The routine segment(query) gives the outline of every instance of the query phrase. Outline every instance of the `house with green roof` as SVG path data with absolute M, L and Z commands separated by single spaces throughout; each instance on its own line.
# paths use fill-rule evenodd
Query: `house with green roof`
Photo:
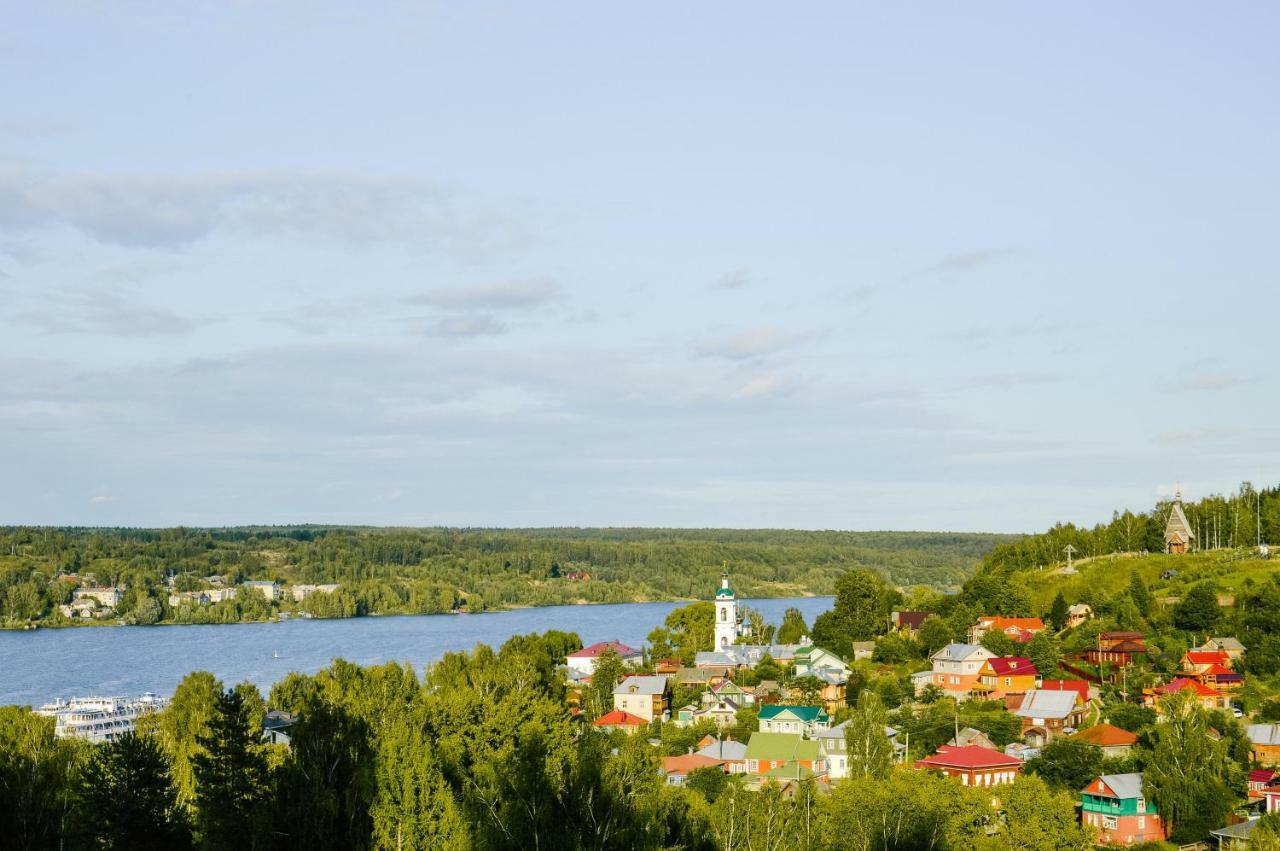
M 812 734 L 817 730 L 830 729 L 830 717 L 821 706 L 801 706 L 774 704 L 761 705 L 758 717 L 760 731 L 770 733 L 799 734 Z
M 793 774 L 798 770 L 807 769 L 816 775 L 823 776 L 827 775 L 827 763 L 816 741 L 806 739 L 798 733 L 757 732 L 753 734 L 747 744 L 746 755 L 747 773 L 753 775 L 766 775 L 778 768 L 790 767 Z
M 842 658 L 828 650 L 811 645 L 799 647 L 794 653 L 794 668 L 796 676 L 802 676 L 825 669 L 837 672 L 847 677 L 852 670 Z

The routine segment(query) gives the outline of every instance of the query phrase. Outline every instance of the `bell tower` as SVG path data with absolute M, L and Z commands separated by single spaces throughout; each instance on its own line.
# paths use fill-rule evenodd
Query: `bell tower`
M 723 650 L 736 642 L 738 617 L 735 593 L 729 584 L 727 566 L 721 575 L 721 587 L 716 591 L 715 600 L 714 649 L 718 651 Z

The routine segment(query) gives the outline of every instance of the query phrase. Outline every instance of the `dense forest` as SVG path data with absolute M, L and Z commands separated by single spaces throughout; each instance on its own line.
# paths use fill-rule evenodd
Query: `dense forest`
M 98 583 L 127 589 L 116 615 L 128 622 L 229 622 L 270 617 L 274 607 L 252 594 L 208 605 L 169 606 L 169 592 L 207 589 L 209 576 L 233 584 L 249 579 L 342 586 L 336 593 L 312 595 L 299 604 L 287 599 L 286 607 L 328 617 L 402 613 L 433 613 L 517 606 L 688 599 L 703 596 L 725 564 L 731 565 L 739 592 L 748 597 L 830 594 L 839 575 L 854 567 L 872 569 L 896 585 L 955 588 L 974 572 L 984 554 L 1013 536 L 906 532 L 818 532 L 775 530 L 535 529 L 395 529 L 304 526 L 203 529 L 0 528 L 0 624 L 65 623 L 56 610 L 80 586 Z

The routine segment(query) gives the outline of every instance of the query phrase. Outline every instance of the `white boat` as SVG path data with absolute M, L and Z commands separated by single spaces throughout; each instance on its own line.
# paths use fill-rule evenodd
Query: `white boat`
M 65 738 L 81 738 L 92 742 L 113 741 L 125 733 L 134 730 L 137 719 L 143 715 L 163 709 L 167 704 L 167 700 L 152 693 L 146 693 L 139 698 L 131 699 L 116 696 L 108 697 L 73 697 L 68 700 L 57 699 L 40 707 L 35 713 L 55 718 L 55 735 Z

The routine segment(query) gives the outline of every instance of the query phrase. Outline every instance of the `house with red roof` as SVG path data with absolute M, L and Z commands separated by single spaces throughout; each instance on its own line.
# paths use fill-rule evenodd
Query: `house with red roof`
M 633 734 L 639 730 L 649 727 L 649 721 L 639 716 L 618 709 L 614 709 L 594 721 L 593 725 L 600 729 L 611 732 L 620 730 L 629 734 Z
M 1210 710 L 1218 708 L 1229 709 L 1230 705 L 1230 699 L 1220 694 L 1215 690 L 1193 679 L 1186 677 L 1179 677 L 1164 685 L 1155 688 L 1143 689 L 1143 705 L 1158 709 L 1160 701 L 1165 697 L 1184 691 L 1190 691 L 1201 705 Z
M 1215 666 L 1226 669 L 1230 669 L 1231 661 L 1226 651 L 1216 650 L 1203 650 L 1193 649 L 1187 651 L 1181 659 L 1181 669 L 1188 674 L 1200 674 Z
M 914 766 L 918 769 L 930 769 L 939 771 L 948 776 L 958 778 L 963 786 L 989 787 L 1012 782 L 1021 773 L 1022 761 L 998 751 L 978 746 L 957 747 L 942 745 L 934 755 L 917 761 Z
M 1077 695 L 1076 706 L 1083 707 L 1089 700 L 1089 683 L 1085 680 L 1077 679 L 1069 680 L 1043 680 L 1038 687 L 1042 691 L 1074 691 Z
M 1248 798 L 1259 799 L 1263 798 L 1267 788 L 1271 786 L 1277 775 L 1274 769 L 1264 768 L 1250 771 L 1247 777 Z
M 974 695 L 990 699 L 999 699 L 1010 693 L 1024 693 L 1035 688 L 1038 672 L 1030 660 L 1024 657 L 995 657 L 985 661 L 979 672 L 978 681 L 973 688 Z
M 599 642 L 567 655 L 566 663 L 570 676 L 587 677 L 591 676 L 594 672 L 598 656 L 607 649 L 613 649 L 621 657 L 624 664 L 633 667 L 642 663 L 643 655 L 641 651 L 623 644 L 616 640 L 611 641 Z
M 1120 758 L 1128 755 L 1137 740 L 1137 736 L 1131 732 L 1105 722 L 1103 722 L 1082 730 L 1070 738 L 1075 741 L 1080 741 L 1098 748 L 1104 758 Z
M 994 616 L 984 616 L 979 618 L 977 623 L 970 630 L 970 639 L 972 643 L 979 643 L 982 637 L 990 631 L 995 630 L 1002 632 L 1012 640 L 1018 643 L 1026 643 L 1035 634 L 1045 630 L 1046 626 L 1040 618 L 1029 618 Z

